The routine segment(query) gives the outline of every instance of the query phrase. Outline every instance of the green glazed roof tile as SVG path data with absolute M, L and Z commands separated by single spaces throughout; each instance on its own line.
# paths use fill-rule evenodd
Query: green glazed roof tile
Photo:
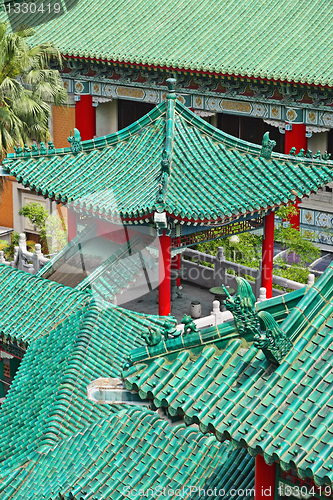
M 246 9 L 242 9 L 237 1 L 217 0 L 212 11 L 209 0 L 194 0 L 190 5 L 181 0 L 171 4 L 166 0 L 160 0 L 158 10 L 152 0 L 138 0 L 134 7 L 125 0 L 112 1 L 108 0 L 97 1 L 83 0 L 78 3 L 71 1 L 66 3 L 66 13 L 50 16 L 41 13 L 29 14 L 31 24 L 38 27 L 34 42 L 53 41 L 62 54 L 72 57 L 105 60 L 126 63 L 188 70 L 254 78 L 332 86 L 333 79 L 328 61 L 333 50 L 331 31 L 332 5 L 324 0 L 314 0 L 310 6 L 307 0 L 295 2 L 288 0 L 266 0 L 264 5 L 258 0 L 248 0 Z M 14 28 L 25 22 L 25 15 L 2 14 L 0 19 L 10 21 Z
M 176 490 L 186 488 L 184 498 L 189 498 L 187 485 L 197 488 L 208 489 L 213 482 L 215 487 L 221 489 L 227 487 L 225 464 L 236 463 L 239 468 L 247 470 L 246 487 L 253 488 L 254 476 L 254 459 L 243 450 L 233 450 L 230 443 L 218 443 L 210 436 L 204 436 L 194 427 L 187 428 L 183 425 L 171 426 L 163 419 L 150 410 L 136 408 L 123 410 L 96 420 L 85 428 L 44 451 L 38 450 L 32 453 L 26 463 L 9 474 L 5 472 L 0 475 L 0 493 L 3 500 L 11 498 L 18 500 L 30 498 L 57 500 L 60 494 L 78 500 L 84 496 L 98 495 L 99 499 L 118 499 L 126 490 L 150 490 L 152 498 L 158 498 L 159 489 L 166 487 Z M 235 477 L 235 486 L 240 486 L 243 476 Z M 146 498 L 143 493 L 136 498 Z M 249 492 L 245 499 L 252 497 Z
M 33 276 L 28 273 L 14 269 L 4 264 L 0 264 L 0 284 L 1 295 L 0 322 L 1 334 L 3 338 L 16 339 L 24 344 L 29 343 L 45 334 L 58 322 L 62 322 L 74 314 L 79 315 L 85 312 L 92 297 L 65 286 Z
M 0 310 L 0 327 L 9 343 L 16 339 L 24 339 L 27 350 L 0 411 L 1 434 L 0 439 L 0 496 L 2 500 L 17 500 L 31 498 L 56 500 L 60 494 L 79 500 L 83 495 L 96 496 L 101 499 L 119 498 L 125 487 L 146 489 L 167 487 L 177 489 L 189 484 L 199 488 L 209 488 L 212 480 L 217 487 L 224 488 L 224 475 L 219 476 L 220 465 L 230 459 L 238 461 L 243 468 L 249 468 L 246 485 L 250 490 L 254 486 L 254 459 L 243 450 L 233 450 L 232 444 L 218 443 L 213 436 L 203 436 L 197 429 L 181 425 L 170 427 L 168 422 L 149 410 L 126 408 L 119 412 L 119 405 L 97 405 L 87 399 L 87 384 L 99 377 L 120 377 L 121 368 L 131 349 L 143 343 L 140 334 L 142 327 L 162 325 L 158 317 L 141 315 L 101 301 L 96 302 L 91 295 L 5 266 L 0 266 L 0 289 L 2 300 Z
M 280 327 L 293 342 L 293 347 L 278 366 L 271 365 L 263 353 L 252 345 L 251 339 L 239 339 L 235 328 L 233 335 L 228 324 L 222 324 L 219 328 L 220 337 L 211 329 L 211 339 L 207 334 L 200 347 L 187 344 L 176 346 L 173 340 L 166 340 L 166 351 L 155 357 L 151 357 L 140 348 L 130 354 L 134 365 L 124 375 L 126 387 L 139 391 L 139 396 L 152 398 L 156 406 L 167 406 L 170 415 L 183 415 L 187 424 L 198 423 L 203 432 L 214 432 L 218 440 L 230 439 L 236 446 L 246 446 L 251 455 L 262 453 L 269 464 L 276 460 L 286 472 L 295 466 L 300 477 L 312 476 L 317 484 L 332 484 L 333 476 L 330 465 L 333 448 L 332 436 L 333 378 L 333 330 L 332 326 L 333 304 L 333 264 L 331 264 L 313 287 L 258 304 L 257 308 L 280 316 L 279 308 L 286 309 Z
M 188 218 L 198 221 L 214 221 L 228 218 L 235 219 L 242 215 L 275 207 L 295 199 L 294 191 L 301 197 L 333 180 L 333 163 L 298 158 L 293 160 L 288 156 L 273 153 L 272 162 L 260 157 L 260 146 L 236 139 L 214 128 L 179 102 L 168 99 L 167 103 L 175 104 L 174 133 L 173 141 L 166 135 L 167 105 L 163 102 L 144 117 L 121 132 L 105 137 L 106 146 L 99 146 L 96 140 L 86 141 L 82 152 L 75 155 L 58 149 L 52 159 L 48 156 L 43 157 L 11 155 L 3 162 L 4 168 L 20 182 L 41 194 L 72 203 L 78 211 L 93 211 L 108 219 L 113 217 L 134 218 L 149 216 L 162 204 L 167 212 L 174 217 Z M 161 184 L 161 160 L 167 147 L 172 148 L 171 154 L 172 160 L 163 202 L 156 201 Z
M 21 463 L 34 450 L 52 445 L 101 417 L 114 413 L 115 409 L 111 406 L 97 406 L 87 399 L 86 392 L 88 383 L 100 377 L 119 377 L 122 366 L 131 349 L 142 345 L 140 334 L 143 325 L 160 324 L 159 318 L 141 315 L 101 302 L 96 304 L 91 295 L 2 265 L 0 269 L 0 288 L 2 299 L 0 310 L 0 326 L 3 333 L 2 349 L 6 350 L 8 346 L 24 340 L 25 355 L 0 411 L 1 432 L 0 459 L 4 468 Z M 39 303 L 47 300 L 48 307 L 42 310 Z M 29 308 L 25 309 L 21 305 L 29 303 Z

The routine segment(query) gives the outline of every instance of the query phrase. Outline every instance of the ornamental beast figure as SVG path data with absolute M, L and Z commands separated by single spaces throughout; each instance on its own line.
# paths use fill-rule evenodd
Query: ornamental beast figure
M 252 291 L 251 285 L 243 278 L 235 277 L 238 285 L 237 294 L 231 297 L 228 291 L 223 285 L 227 298 L 224 302 L 227 309 L 233 314 L 236 326 L 240 336 L 250 335 L 251 337 L 256 332 L 260 332 L 260 326 L 258 314 L 255 308 L 255 297 Z
M 263 137 L 262 144 L 262 146 L 260 156 L 266 159 L 271 159 L 271 157 L 272 151 L 276 144 L 276 141 L 272 140 L 269 139 L 269 132 L 266 132 Z
M 74 128 L 74 133 L 73 137 L 71 134 L 67 139 L 70 144 L 72 152 L 75 153 L 81 152 L 82 150 L 81 138 L 79 130 L 76 128 Z
M 254 337 L 254 346 L 263 350 L 266 357 L 271 363 L 280 363 L 292 348 L 292 344 L 287 336 L 279 327 L 272 315 L 265 311 L 260 311 L 258 315 L 264 331 L 259 336 L 255 334 Z
M 231 297 L 226 288 L 224 288 L 228 298 L 224 302 L 226 309 L 232 312 L 237 329 L 240 336 L 247 336 L 249 340 L 253 341 L 255 347 L 262 349 L 268 361 L 275 364 L 279 364 L 291 349 L 292 345 L 291 341 L 278 325 L 271 314 L 265 311 L 261 311 L 258 313 L 255 307 L 255 298 L 250 284 L 243 278 L 236 277 L 238 287 L 236 296 Z
M 171 316 L 163 322 L 163 329 L 157 328 L 154 329 L 150 326 L 148 326 L 148 332 L 140 332 L 141 337 L 145 340 L 148 346 L 154 346 L 158 344 L 162 341 L 163 336 L 165 341 L 171 338 L 175 338 L 181 335 L 181 331 L 177 329 L 177 319 Z
M 148 346 L 153 346 L 159 344 L 162 339 L 162 337 L 160 329 L 153 330 L 151 326 L 148 326 L 148 332 L 142 332 L 140 333 L 141 337 L 145 340 Z
M 198 331 L 197 328 L 196 324 L 194 322 L 191 317 L 185 314 L 183 318 L 182 319 L 181 324 L 184 324 L 184 335 L 194 333 Z

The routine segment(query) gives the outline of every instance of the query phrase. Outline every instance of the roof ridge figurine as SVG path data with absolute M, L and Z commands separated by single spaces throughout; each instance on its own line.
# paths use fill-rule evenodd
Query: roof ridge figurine
M 293 344 L 287 336 L 281 329 L 271 314 L 266 311 L 260 311 L 258 315 L 263 326 L 263 330 L 262 334 L 258 336 L 254 335 L 254 346 L 263 350 L 266 357 L 270 362 L 279 364 L 292 348 Z
M 268 131 L 263 135 L 262 146 L 260 156 L 266 159 L 271 159 L 272 150 L 276 145 L 276 141 L 269 138 L 269 133 Z
M 293 344 L 284 332 L 280 328 L 270 313 L 263 311 L 259 313 L 255 307 L 255 298 L 251 286 L 244 278 L 236 277 L 238 287 L 237 292 L 232 298 L 223 284 L 227 297 L 224 303 L 227 309 L 232 312 L 239 335 L 243 337 L 247 336 L 249 341 L 252 340 L 255 347 L 262 349 L 268 361 L 274 364 L 279 364 L 292 348 Z
M 177 319 L 171 316 L 164 320 L 163 328 L 154 328 L 154 329 L 150 326 L 148 326 L 148 332 L 141 332 L 140 335 L 146 342 L 148 346 L 154 346 L 159 344 L 162 340 L 162 335 L 165 341 L 172 338 L 175 338 L 181 335 L 181 330 L 177 330 Z
M 76 128 L 74 128 L 74 132 L 72 137 L 72 130 L 70 133 L 70 137 L 67 138 L 67 139 L 70 144 L 71 149 L 73 153 L 78 153 L 82 151 L 82 146 L 80 133 L 78 129 Z

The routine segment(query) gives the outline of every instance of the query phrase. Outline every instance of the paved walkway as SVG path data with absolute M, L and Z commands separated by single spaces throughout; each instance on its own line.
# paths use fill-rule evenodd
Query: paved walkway
M 141 276 L 130 288 L 124 291 L 122 295 L 118 296 L 117 304 L 127 309 L 142 313 L 158 315 L 158 307 L 157 298 L 158 292 L 156 287 L 157 283 L 153 283 L 154 289 L 149 293 L 145 278 Z M 172 303 L 172 307 L 171 314 L 176 317 L 179 324 L 184 314 L 190 314 L 190 305 L 193 300 L 200 301 L 202 308 L 202 312 L 201 317 L 208 316 L 212 310 L 212 303 L 215 297 L 207 289 L 188 282 L 182 282 L 182 298 L 176 298 Z

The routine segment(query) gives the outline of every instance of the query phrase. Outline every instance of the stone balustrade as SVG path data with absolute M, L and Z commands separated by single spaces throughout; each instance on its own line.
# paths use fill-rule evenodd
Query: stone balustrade
M 266 290 L 261 287 L 261 281 L 262 269 L 260 260 L 258 269 L 251 268 L 225 259 L 223 248 L 219 246 L 216 256 L 207 254 L 191 249 L 186 249 L 182 255 L 182 277 L 183 279 L 207 288 L 224 285 L 228 285 L 237 290 L 237 284 L 235 279 L 235 275 L 244 277 L 250 284 L 257 301 L 266 300 Z M 278 276 L 273 275 L 273 284 L 281 286 L 284 290 L 273 288 L 273 296 L 281 295 L 286 293 L 287 289 L 295 290 L 304 287 L 304 284 Z M 309 273 L 308 280 L 308 284 L 314 284 L 314 275 Z M 201 262 L 210 263 L 212 267 L 204 266 Z M 253 280 L 248 279 L 250 276 Z
M 20 270 L 28 272 L 32 274 L 36 274 L 50 259 L 46 258 L 43 254 L 41 250 L 41 246 L 39 243 L 35 244 L 35 252 L 28 252 L 26 245 L 26 237 L 24 233 L 20 233 L 19 245 L 14 247 L 14 259 L 10 262 L 5 259 L 3 251 L 0 251 L 0 263 L 3 264 L 9 265 Z

